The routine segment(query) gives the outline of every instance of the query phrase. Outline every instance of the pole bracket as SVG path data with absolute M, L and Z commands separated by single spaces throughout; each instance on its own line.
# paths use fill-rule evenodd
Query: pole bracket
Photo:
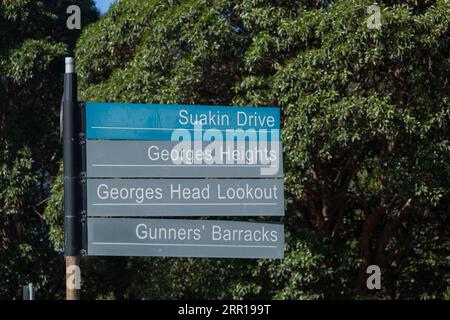
M 86 143 L 86 134 L 84 132 L 80 132 L 82 133 L 79 133 L 79 137 L 80 145 L 85 145 Z
M 80 214 L 80 219 L 81 223 L 85 223 L 87 220 L 87 212 L 86 210 L 82 210 Z

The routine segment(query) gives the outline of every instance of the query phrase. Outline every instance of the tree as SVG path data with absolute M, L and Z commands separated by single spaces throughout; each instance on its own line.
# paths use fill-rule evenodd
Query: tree
M 126 0 L 116 3 L 104 17 L 83 31 L 76 48 L 82 100 L 90 101 L 240 105 L 281 105 L 282 113 L 287 204 L 286 217 L 286 258 L 281 261 L 270 261 L 152 258 L 108 259 L 108 264 L 122 265 L 128 285 L 96 287 L 100 280 L 115 281 L 104 267 L 105 259 L 85 259 L 87 296 L 93 298 L 104 295 L 122 298 L 356 298 L 360 297 L 397 298 L 443 298 L 450 285 L 450 245 L 448 221 L 450 200 L 450 146 L 448 69 L 450 6 L 448 1 L 381 1 L 381 29 L 367 29 L 369 1 L 257 1 L 148 1 Z M 382 291 L 368 292 L 365 286 L 366 269 L 372 263 L 382 268 Z M 60 197 L 60 178 L 54 186 L 54 205 L 48 207 L 46 214 L 61 242 L 61 228 L 55 223 L 62 211 L 56 209 Z
M 0 3 L 0 177 L 0 299 L 21 298 L 21 286 L 33 281 L 38 290 L 39 298 L 61 297 L 64 292 L 60 289 L 64 284 L 64 263 L 61 257 L 61 250 L 55 252 L 48 236 L 48 227 L 42 216 L 53 180 L 58 171 L 62 148 L 59 142 L 59 108 L 62 92 L 63 57 L 72 52 L 80 32 L 66 30 L 66 9 L 73 1 L 49 1 L 13 0 Z M 92 1 L 88 0 L 75 1 L 84 11 L 84 24 L 94 21 L 98 15 Z

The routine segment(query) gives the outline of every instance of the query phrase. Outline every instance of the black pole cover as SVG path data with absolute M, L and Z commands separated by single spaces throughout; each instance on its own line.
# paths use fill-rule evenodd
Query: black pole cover
M 77 77 L 75 72 L 70 73 L 65 73 L 64 78 L 63 118 L 63 149 L 64 171 L 64 217 L 65 239 L 65 256 L 76 256 L 80 254 L 81 246 L 81 229 L 80 214 L 82 206 L 80 177 L 81 171 L 81 151 L 79 134 L 81 129 L 81 118 L 77 98 Z

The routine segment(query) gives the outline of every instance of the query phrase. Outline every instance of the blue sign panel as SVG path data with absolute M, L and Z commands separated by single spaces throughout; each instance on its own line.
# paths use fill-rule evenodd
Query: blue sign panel
M 96 140 L 144 140 L 163 141 L 196 140 L 213 141 L 218 140 L 279 141 L 280 119 L 280 112 L 278 107 L 234 107 L 214 106 L 180 105 L 135 104 L 117 103 L 88 103 L 86 105 L 86 129 L 87 139 Z

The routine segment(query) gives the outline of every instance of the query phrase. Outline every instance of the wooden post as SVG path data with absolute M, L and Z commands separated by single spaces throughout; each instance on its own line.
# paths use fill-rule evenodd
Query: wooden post
M 65 256 L 66 262 L 66 300 L 80 300 L 80 289 L 81 289 L 80 285 L 81 281 L 80 266 L 80 256 Z

